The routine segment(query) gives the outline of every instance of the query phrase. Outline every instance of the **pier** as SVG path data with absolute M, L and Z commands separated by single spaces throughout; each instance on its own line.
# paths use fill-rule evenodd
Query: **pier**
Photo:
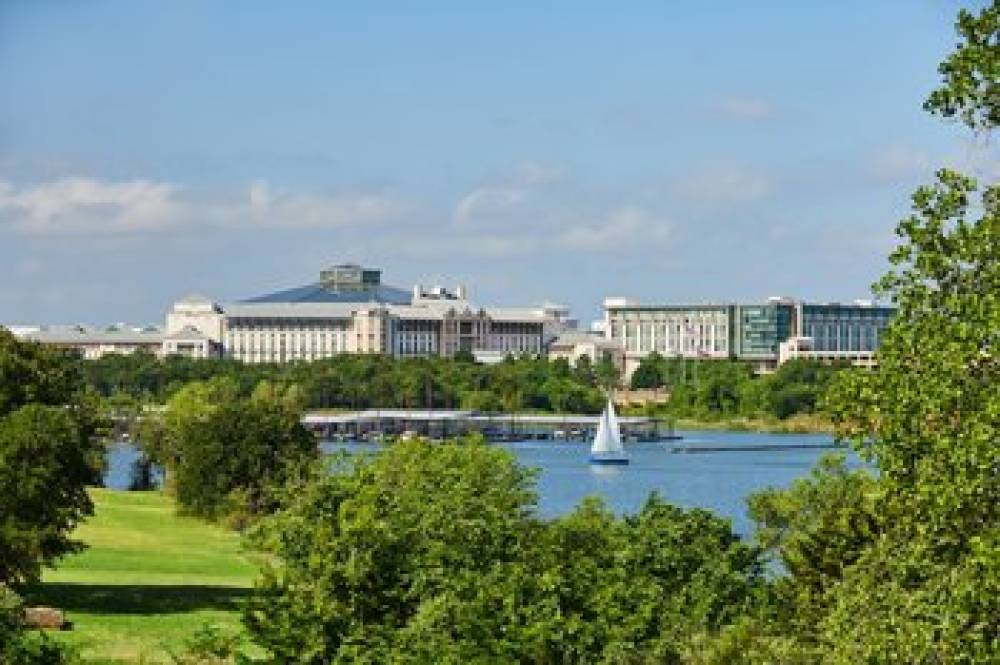
M 585 441 L 591 439 L 601 416 L 576 414 L 484 413 L 467 410 L 437 410 L 371 409 L 362 411 L 335 413 L 310 412 L 303 419 L 303 424 L 322 438 L 348 440 L 371 440 L 389 436 L 420 436 L 432 439 L 442 439 L 478 432 L 491 441 L 536 439 L 575 440 Z M 645 416 L 624 416 L 618 418 L 623 438 L 634 441 L 651 441 L 675 438 L 672 427 L 665 421 Z

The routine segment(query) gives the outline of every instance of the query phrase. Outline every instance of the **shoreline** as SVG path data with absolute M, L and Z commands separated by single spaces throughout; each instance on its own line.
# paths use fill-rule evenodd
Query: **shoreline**
M 715 420 L 706 420 L 695 418 L 678 418 L 670 420 L 674 430 L 678 431 L 689 430 L 701 430 L 743 432 L 752 432 L 776 434 L 834 434 L 834 428 L 833 423 L 826 419 L 813 416 L 794 416 L 785 420 L 754 418 L 734 418 Z

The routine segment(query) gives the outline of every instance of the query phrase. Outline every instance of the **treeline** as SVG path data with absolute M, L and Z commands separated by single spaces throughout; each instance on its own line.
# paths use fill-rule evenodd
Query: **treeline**
M 832 365 L 811 360 L 797 359 L 786 362 L 771 374 L 755 375 L 749 363 L 737 361 L 697 360 L 664 357 L 655 352 L 643 359 L 631 378 L 631 388 L 636 389 L 664 388 L 670 392 L 670 399 L 666 410 L 674 416 L 710 419 L 741 417 L 754 418 L 769 417 L 783 419 L 799 414 L 814 414 L 821 408 L 821 400 L 831 380 L 845 365 Z
M 591 413 L 599 412 L 603 403 L 603 388 L 617 384 L 617 371 L 609 362 L 592 365 L 585 359 L 574 368 L 564 361 L 535 357 L 510 357 L 495 365 L 476 364 L 470 356 L 451 359 L 438 357 L 400 359 L 382 355 L 348 354 L 311 362 L 280 364 L 247 364 L 231 359 L 196 360 L 174 356 L 161 360 L 147 354 L 107 356 L 84 364 L 85 380 L 101 395 L 123 406 L 140 402 L 163 404 L 191 381 L 225 378 L 237 387 L 238 394 L 248 397 L 261 382 L 299 386 L 304 406 L 311 409 L 328 408 L 358 409 L 373 408 L 463 408 L 484 411 L 511 411 L 528 410 Z
M 83 364 L 84 377 L 97 392 L 121 407 L 143 403 L 163 404 L 190 382 L 224 378 L 234 386 L 238 394 L 247 398 L 260 383 L 299 387 L 303 406 L 310 409 L 423 408 L 459 408 L 490 412 L 530 410 L 553 412 L 595 413 L 601 411 L 605 389 L 618 386 L 620 375 L 610 362 L 591 365 L 585 356 L 573 367 L 563 360 L 538 357 L 510 357 L 495 365 L 476 364 L 470 357 L 452 359 L 437 357 L 400 359 L 382 355 L 348 354 L 311 362 L 279 364 L 249 364 L 229 359 L 157 358 L 147 354 L 109 356 Z M 795 414 L 816 413 L 830 378 L 842 368 L 804 359 L 787 362 L 771 375 L 757 376 L 746 362 L 666 358 L 654 353 L 643 360 L 631 379 L 631 388 L 666 388 L 671 396 L 667 411 L 672 416 L 714 419 L 738 416 L 786 418 Z

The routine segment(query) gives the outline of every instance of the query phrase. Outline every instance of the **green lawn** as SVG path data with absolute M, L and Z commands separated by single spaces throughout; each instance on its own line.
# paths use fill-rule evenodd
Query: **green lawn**
M 176 650 L 198 628 L 207 622 L 231 631 L 240 630 L 239 602 L 249 591 L 256 569 L 252 557 L 241 549 L 239 535 L 196 519 L 176 516 L 172 500 L 160 493 L 94 490 L 95 514 L 78 529 L 76 536 L 90 546 L 85 552 L 62 560 L 56 569 L 47 571 L 41 584 L 28 594 L 30 602 L 55 606 L 66 611 L 75 628 L 56 637 L 78 646 L 88 663 L 170 663 L 169 650 Z

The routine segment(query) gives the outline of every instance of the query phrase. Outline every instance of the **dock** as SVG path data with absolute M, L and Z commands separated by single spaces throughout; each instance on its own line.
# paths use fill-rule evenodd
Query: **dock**
M 833 442 L 828 443 L 817 443 L 813 444 L 801 443 L 721 445 L 684 444 L 667 446 L 667 450 L 672 453 L 705 453 L 728 452 L 757 452 L 778 451 L 783 452 L 793 450 L 821 450 L 846 449 L 846 445 Z
M 419 436 L 431 439 L 443 439 L 477 432 L 492 441 L 531 440 L 591 440 L 601 416 L 576 414 L 488 413 L 466 410 L 369 409 L 361 411 L 337 413 L 309 412 L 303 418 L 303 424 L 322 438 L 333 440 L 367 440 L 395 436 Z M 676 438 L 670 424 L 660 419 L 642 416 L 623 416 L 618 418 L 623 438 L 633 441 L 653 441 Z

